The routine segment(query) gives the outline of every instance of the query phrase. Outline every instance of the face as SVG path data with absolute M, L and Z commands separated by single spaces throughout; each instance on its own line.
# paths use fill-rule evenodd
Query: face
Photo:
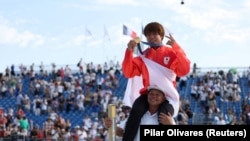
M 159 106 L 165 99 L 165 97 L 161 91 L 155 89 L 151 89 L 148 93 L 148 102 L 150 106 Z
M 148 33 L 146 36 L 147 40 L 149 43 L 160 44 L 162 42 L 161 37 L 158 33 Z

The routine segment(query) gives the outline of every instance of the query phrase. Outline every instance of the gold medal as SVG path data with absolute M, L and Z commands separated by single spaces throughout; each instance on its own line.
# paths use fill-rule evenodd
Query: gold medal
M 133 40 L 137 43 L 141 43 L 140 42 L 141 39 L 139 37 L 135 37 Z

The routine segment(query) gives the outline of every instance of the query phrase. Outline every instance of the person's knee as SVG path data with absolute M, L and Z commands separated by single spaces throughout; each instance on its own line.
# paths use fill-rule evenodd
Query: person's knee
M 131 112 L 136 112 L 133 114 L 137 114 L 136 113 L 140 115 L 140 114 L 144 114 L 148 109 L 147 95 L 146 97 L 146 95 L 142 95 L 138 97 L 135 101 L 132 107 Z
M 138 97 L 135 101 L 133 105 L 133 107 L 147 107 L 148 103 L 147 100 L 147 96 L 146 95 L 142 95 Z

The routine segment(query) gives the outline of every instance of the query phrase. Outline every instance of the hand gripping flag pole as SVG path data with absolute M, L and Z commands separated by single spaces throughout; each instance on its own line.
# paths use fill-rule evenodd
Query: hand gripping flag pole
M 139 37 L 135 37 L 133 40 L 137 43 L 137 46 L 140 53 L 140 54 L 144 53 L 142 52 L 141 43 L 140 45 L 141 39 Z

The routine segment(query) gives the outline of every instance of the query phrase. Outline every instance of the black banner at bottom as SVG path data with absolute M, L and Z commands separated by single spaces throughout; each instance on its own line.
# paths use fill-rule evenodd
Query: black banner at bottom
M 153 139 L 159 141 L 166 141 L 166 139 L 190 139 L 193 141 L 199 140 L 200 141 L 217 141 L 221 139 L 228 139 L 240 141 L 250 141 L 250 137 L 249 131 L 250 133 L 250 127 L 246 125 L 164 125 L 166 126 L 158 125 L 141 125 L 140 128 L 140 141 L 144 141 Z

